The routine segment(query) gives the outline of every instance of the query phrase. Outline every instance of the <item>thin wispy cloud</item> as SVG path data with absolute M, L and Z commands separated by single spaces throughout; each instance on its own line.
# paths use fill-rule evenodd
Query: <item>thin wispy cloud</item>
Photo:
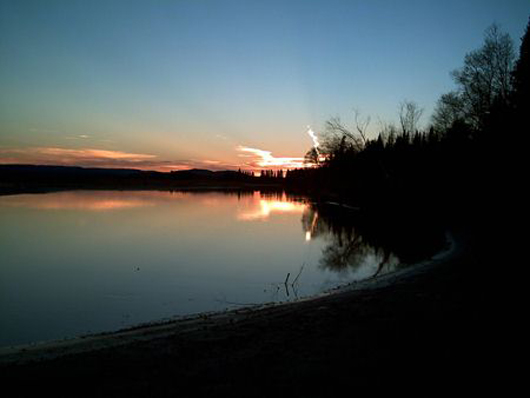
M 41 148 L 35 148 L 35 152 L 44 155 L 49 155 L 60 158 L 71 160 L 80 160 L 87 159 L 85 160 L 102 159 L 115 159 L 126 160 L 132 162 L 141 161 L 148 159 L 156 158 L 156 155 L 146 154 L 129 153 L 120 151 L 93 149 L 70 149 L 54 147 L 45 147 Z
M 87 148 L 41 147 L 17 148 L 0 148 L 0 164 L 10 164 L 8 163 L 93 167 L 120 168 L 131 168 L 161 171 L 183 170 L 197 168 L 215 170 L 234 170 L 240 168 L 248 170 L 259 171 L 265 169 L 289 169 L 307 167 L 302 157 L 276 157 L 270 151 L 239 145 L 236 149 L 239 161 L 232 163 L 215 159 L 160 159 L 157 155 L 104 149 Z
M 157 156 L 152 154 L 135 153 L 113 150 L 107 150 L 91 148 L 76 149 L 57 147 L 32 147 L 28 148 L 0 148 L 0 164 L 29 164 L 75 166 L 115 168 L 131 168 L 160 171 L 184 170 L 196 168 L 207 168 L 213 170 L 234 169 L 238 166 L 215 160 L 207 159 L 173 160 L 161 159 Z
M 156 156 L 151 154 L 131 153 L 122 151 L 108 150 L 89 148 L 74 149 L 58 147 L 31 147 L 28 148 L 0 149 L 0 163 L 21 163 L 51 165 L 71 165 L 93 167 L 135 167 L 146 163 L 147 161 L 156 159 Z

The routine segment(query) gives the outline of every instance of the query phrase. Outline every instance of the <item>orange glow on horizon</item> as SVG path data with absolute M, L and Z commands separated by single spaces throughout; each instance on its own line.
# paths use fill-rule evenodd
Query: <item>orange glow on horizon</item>
M 0 164 L 24 164 L 70 166 L 105 168 L 129 168 L 141 170 L 165 172 L 195 169 L 208 169 L 216 171 L 227 170 L 243 170 L 255 173 L 258 177 L 263 170 L 291 170 L 291 169 L 312 167 L 314 165 L 305 162 L 303 157 L 277 157 L 270 151 L 239 145 L 235 147 L 237 157 L 232 160 L 225 154 L 224 158 L 194 159 L 183 159 L 179 160 L 161 159 L 158 155 L 146 153 L 136 153 L 114 150 L 90 148 L 40 147 L 12 148 L 0 148 Z

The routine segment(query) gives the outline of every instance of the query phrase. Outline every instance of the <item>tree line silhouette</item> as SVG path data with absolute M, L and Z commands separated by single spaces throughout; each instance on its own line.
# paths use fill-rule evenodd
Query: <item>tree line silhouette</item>
M 346 201 L 363 209 L 387 216 L 399 214 L 419 218 L 427 211 L 430 217 L 468 216 L 485 203 L 494 207 L 496 200 L 511 195 L 514 189 L 510 179 L 515 174 L 513 163 L 519 140 L 517 136 L 526 124 L 530 96 L 529 23 L 522 40 L 517 62 L 512 40 L 494 24 L 486 30 L 482 47 L 467 54 L 462 67 L 451 73 L 457 88 L 439 98 L 429 126 L 423 130 L 418 127 L 423 110 L 413 101 L 403 101 L 399 107 L 399 126 L 383 125 L 377 139 L 367 139 L 367 129 L 370 119 L 355 111 L 355 128 L 349 128 L 338 118 L 327 120 L 320 150 L 313 148 L 306 154 L 306 161 L 317 167 L 289 171 L 286 175 L 286 184 L 292 189 L 304 190 L 322 198 Z

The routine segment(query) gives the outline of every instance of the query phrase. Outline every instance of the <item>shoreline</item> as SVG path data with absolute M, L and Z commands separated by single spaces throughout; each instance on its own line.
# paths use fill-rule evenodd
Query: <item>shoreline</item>
M 0 364 L 0 380 L 8 391 L 16 391 L 16 396 L 31 397 L 49 392 L 61 397 L 143 397 L 147 396 L 166 397 L 229 396 L 233 397 L 308 396 L 328 396 L 354 390 L 375 392 L 418 391 L 424 395 L 435 386 L 449 392 L 487 390 L 490 383 L 483 380 L 498 380 L 500 370 L 498 359 L 506 343 L 496 342 L 505 325 L 502 311 L 491 291 L 487 265 L 483 256 L 489 248 L 475 242 L 467 230 L 456 230 L 451 245 L 430 260 L 413 267 L 296 302 L 239 309 L 191 318 L 78 340 L 79 344 L 68 342 L 48 350 L 42 345 L 12 356 L 10 360 L 4 355 Z
M 219 191 L 243 191 L 264 190 L 277 191 L 285 190 L 285 186 L 277 184 L 256 183 L 238 184 L 225 183 L 217 184 L 212 184 L 208 183 L 204 184 L 187 182 L 183 184 L 163 185 L 144 185 L 140 184 L 136 185 L 92 185 L 88 184 L 82 185 L 63 185 L 51 186 L 48 184 L 41 186 L 36 185 L 17 187 L 13 188 L 12 186 L 4 187 L 0 186 L 0 196 L 8 196 L 26 194 L 42 194 L 59 192 L 76 191 L 148 191 L 171 192 L 196 192 Z
M 349 299 L 353 295 L 370 295 L 374 290 L 391 288 L 395 285 L 428 272 L 458 258 L 465 250 L 465 243 L 461 242 L 462 237 L 456 238 L 454 234 L 446 232 L 446 247 L 430 258 L 395 271 L 364 280 L 349 283 L 318 294 L 287 302 L 271 302 L 229 309 L 179 316 L 135 325 L 121 329 L 63 339 L 0 347 L 0 367 L 30 363 L 51 361 L 65 356 L 80 355 L 97 351 L 117 348 L 158 339 L 175 338 L 200 332 L 206 329 L 252 321 L 256 318 L 272 317 L 296 311 L 298 307 L 317 307 L 326 303 Z

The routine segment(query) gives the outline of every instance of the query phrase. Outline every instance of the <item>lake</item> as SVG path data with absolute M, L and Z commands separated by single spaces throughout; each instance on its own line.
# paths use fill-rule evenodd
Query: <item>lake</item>
M 321 293 L 343 284 L 394 270 L 400 262 L 394 253 L 370 245 L 355 228 L 336 225 L 306 198 L 270 192 L 70 191 L 39 194 L 0 196 L 0 346 L 67 338 L 90 333 L 109 331 L 172 317 L 268 302 L 284 302 Z M 353 210 L 339 209 L 342 213 Z

